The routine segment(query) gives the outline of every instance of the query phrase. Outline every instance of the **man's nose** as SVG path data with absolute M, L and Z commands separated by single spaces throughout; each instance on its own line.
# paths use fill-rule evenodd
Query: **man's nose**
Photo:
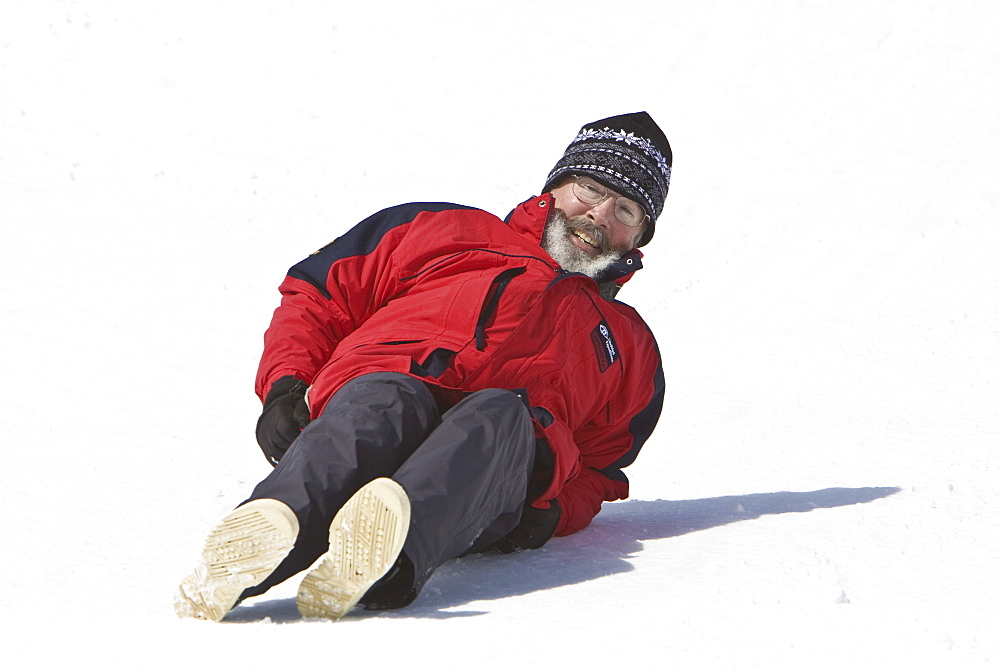
M 614 198 L 608 197 L 597 204 L 590 207 L 586 214 L 595 225 L 607 228 L 611 228 L 612 220 L 614 213 L 614 206 L 615 202 Z

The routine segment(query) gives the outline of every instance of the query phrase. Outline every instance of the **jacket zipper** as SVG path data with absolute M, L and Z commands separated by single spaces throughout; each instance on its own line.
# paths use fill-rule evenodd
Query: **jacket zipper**
M 486 348 L 486 326 L 497 309 L 501 297 L 511 280 L 518 275 L 525 273 L 527 267 L 516 267 L 505 270 L 495 277 L 487 294 L 488 295 L 483 305 L 478 318 L 475 330 L 476 349 L 481 352 Z

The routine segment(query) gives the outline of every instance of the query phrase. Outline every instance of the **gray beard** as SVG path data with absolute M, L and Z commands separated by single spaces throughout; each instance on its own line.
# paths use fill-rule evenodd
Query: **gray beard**
M 555 209 L 546 228 L 542 242 L 542 248 L 566 271 L 582 273 L 593 279 L 620 258 L 620 253 L 606 248 L 593 257 L 571 243 L 570 238 L 574 226 L 583 229 L 588 235 L 597 240 L 602 246 L 606 245 L 605 236 L 600 229 L 595 227 L 584 217 L 567 218 L 561 210 Z

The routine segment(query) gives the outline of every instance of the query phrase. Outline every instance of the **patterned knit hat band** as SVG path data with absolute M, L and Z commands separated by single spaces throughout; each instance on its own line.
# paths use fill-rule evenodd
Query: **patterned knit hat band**
M 662 203 L 667 191 L 667 183 L 653 174 L 648 173 L 648 167 L 634 156 L 609 147 L 589 146 L 569 149 L 549 175 L 549 181 L 558 181 L 563 175 L 571 173 L 588 175 L 615 191 L 640 203 L 650 216 L 655 219 L 662 210 Z M 642 179 L 634 178 L 638 172 L 644 172 L 647 177 Z M 652 192 L 648 189 L 649 185 L 654 184 Z
M 661 214 L 670 183 L 672 154 L 668 141 L 660 129 L 647 113 L 640 112 L 609 118 L 584 126 L 547 177 L 544 190 L 549 190 L 566 174 L 585 174 L 609 188 L 641 204 L 650 218 L 645 232 L 637 245 L 645 245 L 652 238 L 656 220 Z

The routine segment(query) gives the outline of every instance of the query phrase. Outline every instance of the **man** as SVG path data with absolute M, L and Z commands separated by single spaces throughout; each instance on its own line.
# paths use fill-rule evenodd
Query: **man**
M 604 502 L 628 497 L 628 482 L 621 469 L 631 463 L 655 426 L 662 405 L 663 377 L 654 337 L 636 312 L 613 297 L 640 265 L 640 247 L 649 242 L 668 191 L 672 154 L 666 137 L 646 112 L 614 116 L 583 127 L 550 173 L 541 194 L 522 203 L 503 221 L 481 210 L 450 204 L 411 203 L 380 211 L 292 268 L 280 288 L 283 297 L 267 332 L 255 390 L 264 402 L 256 437 L 274 471 L 209 534 L 200 564 L 182 583 L 175 602 L 179 616 L 220 620 L 239 600 L 258 594 L 315 564 L 299 586 L 297 604 L 302 615 L 338 619 L 359 602 L 374 610 L 410 604 L 438 565 L 466 553 L 490 550 L 505 553 L 540 547 L 552 536 L 570 535 L 588 525 Z

